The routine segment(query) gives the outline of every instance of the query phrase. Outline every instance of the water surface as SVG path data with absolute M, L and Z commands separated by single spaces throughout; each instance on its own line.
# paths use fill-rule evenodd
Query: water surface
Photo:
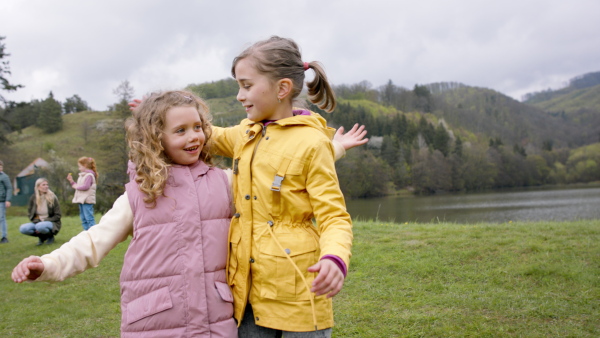
M 533 189 L 473 193 L 451 194 L 423 196 L 395 196 L 379 198 L 346 200 L 348 210 L 354 219 L 377 219 L 381 221 L 392 221 L 400 223 L 409 222 L 430 222 L 434 221 L 465 223 L 487 222 L 500 223 L 511 221 L 566 221 L 582 219 L 600 219 L 600 187 L 587 188 Z

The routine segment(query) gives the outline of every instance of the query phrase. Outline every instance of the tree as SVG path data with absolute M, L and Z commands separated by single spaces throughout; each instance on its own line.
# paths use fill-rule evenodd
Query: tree
M 429 90 L 426 86 L 421 86 L 416 84 L 414 87 L 413 92 L 416 98 L 415 108 L 425 112 L 432 112 L 434 107 L 433 98 Z
M 5 52 L 5 44 L 1 41 L 6 38 L 0 35 L 0 81 L 2 84 L 2 90 L 9 91 L 14 91 L 24 86 L 20 85 L 16 85 L 12 84 L 6 79 L 4 75 L 9 75 L 11 74 L 8 60 L 4 59 L 11 55 Z M 5 98 L 0 94 L 0 101 L 6 103 Z
M 76 94 L 73 97 L 69 98 L 68 97 L 63 105 L 65 115 L 66 114 L 74 113 L 83 111 L 90 110 L 90 108 L 87 104 L 87 102 L 83 100 Z
M 349 152 L 343 160 L 336 162 L 336 167 L 341 189 L 345 196 L 350 198 L 359 197 L 366 197 L 383 196 L 388 192 L 387 187 L 390 180 L 390 175 L 391 169 L 386 162 L 376 157 L 369 151 L 365 149 L 358 149 L 355 151 Z
M 126 79 L 118 87 L 113 90 L 119 101 L 110 107 L 114 114 L 113 124 L 111 128 L 101 131 L 101 135 L 97 138 L 101 150 L 111 154 L 103 164 L 103 173 L 98 182 L 103 184 L 103 189 L 98 191 L 97 208 L 100 210 L 108 210 L 115 199 L 124 192 L 123 187 L 129 180 L 126 170 L 128 158 L 128 148 L 126 140 L 126 134 L 124 126 L 124 120 L 131 115 L 128 104 L 133 97 L 134 91 Z M 83 133 L 87 133 L 86 128 Z
M 124 101 L 128 102 L 132 100 L 134 96 L 134 90 L 132 86 L 130 84 L 128 80 L 125 80 L 120 83 L 118 87 L 113 90 L 113 94 L 117 95 L 119 99 L 119 101 Z
M 41 110 L 39 114 L 37 122 L 37 126 L 41 128 L 45 133 L 52 133 L 58 131 L 62 129 L 62 105 L 58 101 L 54 99 L 52 92 L 50 92 L 48 98 L 43 101 L 41 105 Z
M 9 64 L 9 60 L 4 59 L 11 55 L 5 52 L 5 44 L 1 41 L 6 38 L 0 35 L 0 80 L 1 86 L 0 90 L 5 91 L 14 91 L 24 86 L 20 85 L 16 85 L 12 84 L 6 79 L 5 75 L 11 75 Z M 0 106 L 2 109 L 0 116 L 0 144 L 10 144 L 10 141 L 6 137 L 5 130 L 12 131 L 12 126 L 10 122 L 5 117 L 8 111 L 7 100 L 2 96 L 0 91 L 0 102 L 2 103 Z
M 448 191 L 452 189 L 452 173 L 450 164 L 445 157 L 440 151 L 436 150 L 430 153 L 429 150 L 424 148 L 419 150 L 415 156 L 415 163 L 413 167 L 412 174 L 413 186 L 416 192 L 428 194 L 429 193 L 434 193 L 437 191 Z
M 8 109 L 8 114 L 5 116 L 13 126 L 13 130 L 21 130 L 30 126 L 36 125 L 40 110 L 41 110 L 41 101 L 37 100 L 33 100 L 29 102 L 21 102 L 17 103 L 13 102 L 10 103 L 10 109 Z
M 457 136 L 455 141 L 455 145 L 453 150 L 453 154 L 456 154 L 459 158 L 462 157 L 463 151 L 463 146 L 462 139 L 459 137 L 461 136 Z
M 392 106 L 394 102 L 397 90 L 396 86 L 393 83 L 391 79 L 390 79 L 387 84 L 381 87 L 380 92 L 380 101 L 384 104 L 390 106 Z
M 439 123 L 435 130 L 433 141 L 433 148 L 440 151 L 444 156 L 448 156 L 450 149 L 450 136 L 443 124 Z
M 120 117 L 125 118 L 130 117 L 130 110 L 128 105 L 130 101 L 134 98 L 134 89 L 130 84 L 128 80 L 125 80 L 120 83 L 118 87 L 113 90 L 113 94 L 115 94 L 119 99 L 117 103 L 109 107 L 111 111 L 115 111 Z

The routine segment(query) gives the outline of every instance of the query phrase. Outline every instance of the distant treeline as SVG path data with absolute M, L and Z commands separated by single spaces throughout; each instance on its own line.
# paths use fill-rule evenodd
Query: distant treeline
M 465 86 L 460 84 L 438 85 L 433 87 L 417 86 L 412 90 L 394 88 L 390 81 L 386 86 L 373 90 L 363 83 L 352 87 L 335 87 L 342 101 L 333 114 L 324 113 L 315 106 L 310 108 L 319 112 L 334 126 L 349 128 L 355 123 L 365 124 L 372 138 L 367 147 L 351 150 L 345 159 L 338 162 L 337 167 L 342 188 L 348 197 L 368 197 L 384 195 L 394 190 L 408 187 L 418 193 L 433 193 L 439 191 L 469 191 L 498 188 L 598 181 L 600 176 L 600 144 L 595 144 L 576 149 L 564 147 L 556 148 L 551 138 L 544 139 L 538 147 L 530 143 L 524 146 L 519 142 L 505 144 L 502 137 L 474 138 L 465 132 L 469 140 L 465 141 L 441 119 L 436 120 L 435 116 L 426 114 L 447 103 L 436 98 L 431 89 L 440 94 L 459 89 L 464 90 Z M 405 107 L 413 113 L 407 114 L 399 111 L 376 114 L 373 108 L 356 102 L 361 100 L 376 102 L 381 105 L 380 112 L 388 105 Z

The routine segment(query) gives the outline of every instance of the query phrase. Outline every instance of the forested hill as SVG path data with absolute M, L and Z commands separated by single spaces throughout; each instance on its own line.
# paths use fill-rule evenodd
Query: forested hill
M 337 111 L 341 114 L 348 110 L 344 104 L 370 112 L 371 116 L 402 114 L 415 120 L 424 117 L 434 125 L 443 121 L 444 126 L 454 134 L 470 141 L 487 143 L 491 138 L 511 146 L 515 145 L 540 149 L 545 144 L 551 143 L 556 147 L 573 147 L 598 142 L 597 124 L 590 123 L 590 119 L 580 120 L 568 115 L 549 111 L 526 103 L 522 103 L 496 91 L 484 88 L 473 87 L 458 83 L 438 83 L 421 86 L 417 85 L 411 90 L 399 87 L 390 82 L 377 89 L 370 88 L 366 82 L 350 86 L 336 86 L 336 92 L 342 103 Z M 369 123 L 369 117 L 366 122 L 372 135 L 382 135 L 386 134 L 375 124 Z M 352 118 L 340 116 L 334 113 L 333 120 L 352 122 Z M 600 112 L 596 111 L 591 116 L 600 118 Z M 386 121 L 382 121 L 385 129 Z
M 579 126 L 586 127 L 579 131 L 585 133 L 589 136 L 586 143 L 597 142 L 600 140 L 600 72 L 594 72 L 578 76 L 570 80 L 567 87 L 556 90 L 549 89 L 545 91 L 528 94 L 524 96 L 524 103 L 539 108 L 552 115 L 574 122 Z
M 355 84 L 334 86 L 339 104 L 332 114 L 321 112 L 316 106 L 308 105 L 310 109 L 321 113 L 332 127 L 344 126 L 349 129 L 355 122 L 366 125 L 371 140 L 367 145 L 351 151 L 336 165 L 341 187 L 348 198 L 379 196 L 404 188 L 421 193 L 444 191 L 468 191 L 495 188 L 600 181 L 600 106 L 597 102 L 600 88 L 596 75 L 587 75 L 572 81 L 572 89 L 543 96 L 531 95 L 527 102 L 520 102 L 496 91 L 453 82 L 416 85 L 411 89 L 398 86 L 391 82 L 376 88 L 366 81 Z M 120 192 L 128 178 L 124 170 L 128 158 L 122 120 L 131 114 L 125 96 L 107 112 L 90 112 L 86 106 L 67 110 L 67 102 L 63 107 L 50 95 L 46 100 L 17 103 L 0 110 L 0 117 L 6 121 L 0 135 L 7 135 L 8 143 L 0 146 L 0 158 L 5 160 L 5 169 L 12 177 L 38 156 L 52 162 L 51 170 L 41 173 L 50 179 L 53 187 L 64 202 L 68 200 L 69 186 L 61 188 L 77 157 L 84 155 L 96 158 L 102 169 L 99 210 L 106 210 Z M 233 79 L 186 86 L 208 101 L 215 125 L 228 126 L 236 124 L 246 116 L 241 104 L 236 99 L 238 87 Z M 51 113 L 56 123 L 52 124 L 43 119 Z M 74 97 L 73 102 L 78 103 L 82 99 Z
M 489 89 L 463 86 L 452 90 L 448 90 L 434 96 L 436 105 L 433 114 L 443 119 L 453 127 L 463 129 L 486 138 L 498 138 L 505 144 L 516 144 L 540 148 L 546 142 L 551 142 L 557 147 L 567 147 L 580 146 L 598 141 L 597 135 L 592 133 L 590 125 L 578 123 L 564 114 L 550 114 L 540 108 L 517 101 L 501 93 Z
M 547 110 L 559 110 L 552 107 L 567 106 L 574 107 L 578 105 L 580 109 L 583 107 L 600 109 L 600 98 L 596 97 L 595 99 L 588 93 L 598 93 L 600 84 L 600 72 L 592 72 L 572 78 L 566 87 L 555 90 L 549 89 L 538 92 L 529 93 L 524 96 L 523 102 L 528 104 L 537 106 Z M 580 96 L 584 96 L 575 102 L 566 102 L 575 99 Z M 593 99 L 588 102 L 587 99 Z

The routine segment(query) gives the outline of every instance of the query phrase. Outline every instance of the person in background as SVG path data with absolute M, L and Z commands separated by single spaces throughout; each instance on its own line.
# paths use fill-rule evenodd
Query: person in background
M 61 212 L 59 202 L 55 194 L 49 189 L 48 180 L 45 178 L 40 178 L 36 180 L 34 193 L 29 200 L 28 209 L 28 216 L 31 222 L 20 225 L 20 232 L 26 235 L 39 237 L 39 242 L 35 245 L 41 245 L 47 240 L 46 244 L 50 244 L 54 243 L 54 236 L 61 230 Z
M 72 202 L 79 205 L 80 216 L 83 229 L 86 230 L 95 225 L 94 210 L 94 205 L 96 202 L 96 184 L 98 176 L 95 160 L 91 157 L 80 157 L 78 161 L 79 176 L 77 182 L 74 181 L 71 173 L 68 174 L 67 179 L 75 190 L 75 193 Z
M 6 208 L 9 208 L 11 205 L 12 187 L 9 176 L 3 172 L 3 163 L 0 159 L 0 224 L 2 231 L 2 237 L 0 243 L 8 243 L 8 237 L 6 217 Z

